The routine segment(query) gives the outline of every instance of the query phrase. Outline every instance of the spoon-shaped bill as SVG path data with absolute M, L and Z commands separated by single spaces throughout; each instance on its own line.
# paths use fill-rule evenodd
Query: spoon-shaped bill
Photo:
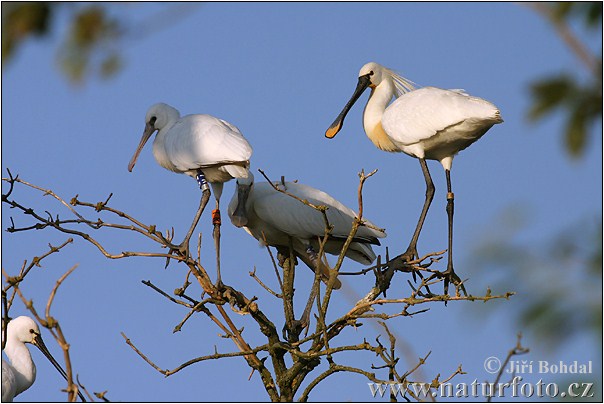
M 144 146 L 151 136 L 156 129 L 151 123 L 147 123 L 141 139 L 139 144 L 135 152 L 128 165 L 128 172 L 132 172 L 137 159 Z
M 63 377 L 68 382 L 68 378 L 66 373 L 60 365 L 54 358 L 50 352 L 47 348 L 40 334 L 36 334 L 32 343 L 41 351 Z M 78 391 L 78 395 L 83 402 L 87 402 L 84 397 L 80 391 Z
M 361 95 L 367 88 L 371 83 L 369 74 L 358 77 L 360 78 L 358 80 L 357 86 L 351 98 L 345 106 L 342 111 L 327 130 L 325 134 L 326 138 L 333 138 L 340 130 L 343 124 L 344 119 L 351 108 Z
M 231 216 L 231 222 L 237 227 L 241 227 L 245 226 L 248 222 L 247 214 L 246 209 L 246 205 L 251 188 L 249 184 L 242 184 L 238 182 L 237 185 L 237 205 L 234 210 Z

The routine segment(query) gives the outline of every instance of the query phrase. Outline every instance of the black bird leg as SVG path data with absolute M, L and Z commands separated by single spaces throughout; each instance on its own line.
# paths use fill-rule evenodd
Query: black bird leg
M 455 273 L 453 267 L 453 256 L 452 252 L 453 240 L 453 225 L 454 203 L 454 195 L 451 188 L 450 170 L 445 170 L 447 186 L 447 203 L 446 210 L 448 218 L 448 257 L 447 270 L 443 273 L 444 277 L 444 293 L 448 295 L 448 288 L 449 282 L 453 283 L 458 288 L 467 296 L 466 289 L 461 280 Z
M 192 235 L 209 200 L 211 194 L 209 186 L 201 170 L 198 170 L 196 178 L 200 187 L 202 191 L 202 195 L 199 207 L 194 218 L 191 226 L 182 243 L 171 249 L 169 253 L 176 252 L 180 252 L 184 257 L 188 257 L 190 253 L 189 250 L 189 242 Z M 166 268 L 169 262 L 169 257 L 166 263 Z
M 315 266 L 315 280 L 312 285 L 310 295 L 303 313 L 300 319 L 300 324 L 301 330 L 307 329 L 310 324 L 310 316 L 312 308 L 313 303 L 315 300 L 319 290 L 319 281 L 324 273 L 321 270 L 321 266 L 322 264 L 317 252 L 311 246 L 307 246 L 306 253 L 308 257 Z
M 418 222 L 410 243 L 405 253 L 402 254 L 401 258 L 405 261 L 409 262 L 419 257 L 416 248 L 420 233 L 422 229 L 429 208 L 433 199 L 435 191 L 435 188 L 431 178 L 427 164 L 425 159 L 419 159 L 426 185 L 425 200 Z M 420 272 L 412 271 L 414 280 L 416 282 L 416 273 L 421 276 Z
M 322 272 L 317 272 L 321 270 L 321 261 L 317 252 L 309 245 L 306 250 L 306 256 L 300 257 L 307 265 L 313 269 L 315 276 L 305 308 L 299 320 L 293 318 L 291 324 L 285 326 L 283 330 L 288 332 L 288 341 L 293 342 L 298 341 L 301 333 L 309 328 L 310 324 L 310 317 L 313 304 L 319 291 L 319 281 L 323 276 Z
M 221 289 L 223 285 L 221 280 L 220 257 L 220 235 L 221 218 L 219 206 L 219 202 L 220 201 L 216 200 L 216 209 L 212 211 L 212 221 L 214 226 L 213 235 L 215 245 L 216 253 L 217 276 L 216 285 L 218 289 Z

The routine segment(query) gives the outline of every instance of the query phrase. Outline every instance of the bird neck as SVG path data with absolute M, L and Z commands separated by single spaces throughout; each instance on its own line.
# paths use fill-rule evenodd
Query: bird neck
M 168 133 L 180 118 L 179 112 L 174 109 L 169 110 L 165 111 L 165 115 L 162 116 L 162 121 L 161 126 L 158 126 L 158 132 L 156 135 L 153 146 L 154 148 L 154 155 L 155 153 L 155 149 L 159 147 L 163 149 L 165 148 L 166 137 Z
M 36 368 L 30 353 L 25 344 L 18 340 L 9 338 L 7 341 L 4 351 L 9 359 L 17 382 L 16 395 L 26 390 L 34 383 L 36 376 Z
M 169 130 L 173 125 L 173 122 L 170 122 L 167 126 L 158 131 L 154 140 L 153 145 L 153 154 L 158 164 L 164 168 L 174 172 L 179 172 L 176 167 L 172 163 L 167 154 L 165 145 L 166 135 Z
M 372 89 L 369 99 L 365 107 L 363 119 L 364 128 L 367 135 L 377 148 L 382 150 L 391 152 L 399 150 L 398 149 L 383 129 L 381 120 L 386 109 L 395 92 L 394 84 L 392 80 L 385 79 L 376 87 Z

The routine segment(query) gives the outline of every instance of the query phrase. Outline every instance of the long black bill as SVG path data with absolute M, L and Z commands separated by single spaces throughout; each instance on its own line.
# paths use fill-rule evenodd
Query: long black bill
M 345 106 L 341 113 L 338 116 L 332 124 L 327 130 L 325 134 L 326 138 L 333 138 L 340 130 L 343 124 L 344 119 L 351 108 L 361 95 L 366 89 L 370 84 L 370 75 L 368 74 L 359 77 L 357 86 L 351 98 Z
M 68 382 L 67 374 L 60 365 L 54 358 L 49 351 L 46 346 L 42 339 L 41 335 L 36 334 L 34 341 L 34 345 L 38 347 L 38 348 L 46 357 L 63 377 Z M 78 395 L 82 401 L 82 402 L 86 402 L 86 400 L 80 391 L 78 389 Z
M 151 136 L 156 130 L 152 123 L 147 123 L 144 132 L 137 148 L 135 152 L 128 165 L 128 172 L 132 172 L 137 159 L 144 146 Z
M 246 203 L 249 196 L 251 186 L 247 184 L 239 184 L 238 182 L 236 191 L 237 193 L 237 205 L 234 211 L 231 216 L 231 222 L 237 227 L 241 227 L 245 226 L 248 222 L 247 214 L 246 209 Z

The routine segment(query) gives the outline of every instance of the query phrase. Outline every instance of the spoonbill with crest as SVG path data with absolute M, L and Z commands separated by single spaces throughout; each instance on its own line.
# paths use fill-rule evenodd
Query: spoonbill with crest
M 28 343 L 35 345 L 47 358 L 65 379 L 67 382 L 67 374 L 50 353 L 44 343 L 37 323 L 29 317 L 25 316 L 20 316 L 10 321 L 7 326 L 6 335 L 6 345 L 4 351 L 10 361 L 10 364 L 2 358 L 2 402 L 12 402 L 15 397 L 30 387 L 34 382 L 36 378 L 36 367 L 32 359 L 31 354 L 25 344 Z M 79 390 L 78 395 L 83 402 L 87 401 Z
M 426 184 L 425 202 L 414 233 L 408 248 L 403 255 L 403 259 L 410 260 L 418 257 L 416 246 L 426 215 L 434 195 L 434 186 L 426 163 L 426 159 L 440 161 L 445 171 L 447 187 L 448 243 L 448 257 L 447 270 L 443 272 L 445 293 L 447 293 L 450 280 L 465 292 L 465 288 L 454 271 L 452 257 L 454 196 L 451 186 L 450 171 L 454 156 L 481 138 L 493 125 L 503 122 L 498 108 L 486 100 L 471 96 L 460 90 L 447 90 L 433 87 L 415 88 L 414 83 L 402 77 L 391 70 L 374 62 L 369 62 L 361 68 L 356 89 L 345 107 L 325 133 L 325 137 L 332 138 L 341 130 L 346 115 L 353 105 L 367 88 L 371 88 L 371 93 L 364 110 L 363 120 L 364 130 L 375 146 L 382 150 L 390 152 L 401 152 L 419 159 Z M 395 101 L 388 105 L 394 96 Z
M 199 208 L 190 229 L 178 249 L 186 255 L 188 251 L 189 240 L 205 207 L 204 194 L 209 191 L 208 182 L 211 186 L 217 204 L 212 216 L 215 228 L 214 237 L 217 253 L 218 281 L 220 281 L 219 257 L 220 217 L 219 202 L 223 189 L 223 184 L 233 178 L 247 178 L 252 148 L 237 127 L 221 119 L 205 114 L 194 114 L 181 117 L 179 111 L 164 103 L 157 103 L 149 108 L 146 114 L 144 131 L 139 144 L 128 166 L 128 170 L 131 172 L 142 149 L 153 133 L 158 132 L 153 143 L 153 154 L 159 165 L 173 172 L 186 174 L 196 179 L 203 192 Z

